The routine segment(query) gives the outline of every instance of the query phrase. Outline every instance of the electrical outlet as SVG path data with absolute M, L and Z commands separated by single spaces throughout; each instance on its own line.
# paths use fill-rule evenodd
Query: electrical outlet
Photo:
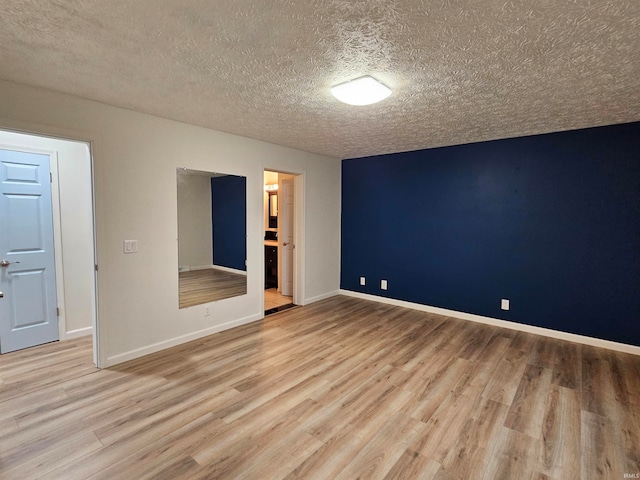
M 507 299 L 501 299 L 501 309 L 503 310 L 507 310 L 507 312 L 510 308 L 510 301 Z
M 360 284 L 361 286 L 365 286 L 366 285 L 366 281 L 365 277 L 360 277 Z
M 206 316 L 210 316 L 211 312 L 210 309 L 210 305 L 205 305 L 204 308 L 204 315 Z
M 138 247 L 137 240 L 124 240 L 123 243 L 123 250 L 125 254 L 136 253 L 138 252 Z
M 387 280 L 381 280 L 381 284 L 380 288 L 383 290 L 387 290 Z

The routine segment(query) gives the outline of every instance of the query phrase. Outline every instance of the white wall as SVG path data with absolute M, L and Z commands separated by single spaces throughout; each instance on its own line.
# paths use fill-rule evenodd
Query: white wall
M 49 138 L 30 136 L 9 132 L 0 131 L 0 144 L 35 148 L 54 153 L 53 163 L 57 155 L 57 174 L 59 215 L 57 219 L 62 239 L 56 246 L 57 284 L 59 295 L 60 318 L 62 327 L 61 338 L 69 338 L 91 334 L 94 314 L 94 264 L 91 177 L 91 166 L 88 145 L 85 143 L 65 141 Z
M 198 267 L 211 266 L 213 262 L 212 227 L 211 181 L 209 176 L 182 174 L 178 174 L 177 179 L 178 239 L 178 258 L 180 267 Z
M 261 318 L 263 314 L 264 253 L 263 242 L 263 169 L 270 169 L 304 174 L 305 188 L 304 203 L 305 270 L 304 299 L 308 302 L 337 293 L 339 287 L 340 189 L 340 161 L 313 154 L 138 113 L 49 91 L 0 81 L 0 126 L 92 140 L 95 170 L 99 305 L 99 360 L 101 366 L 113 364 L 210 333 Z M 178 310 L 176 170 L 178 166 L 201 170 L 247 176 L 248 295 L 212 303 L 210 316 L 205 317 L 203 305 Z M 123 255 L 123 239 L 138 239 L 139 254 Z

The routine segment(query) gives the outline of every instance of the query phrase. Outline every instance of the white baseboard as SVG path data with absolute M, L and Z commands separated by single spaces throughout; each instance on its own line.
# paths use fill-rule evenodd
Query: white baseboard
M 246 276 L 247 272 L 243 270 L 235 269 L 227 267 L 216 265 L 201 265 L 199 266 L 179 266 L 178 272 L 182 272 L 202 270 L 213 269 L 241 275 Z
M 340 294 L 340 290 L 336 290 L 330 292 L 313 297 L 305 299 L 305 305 L 306 305 L 338 295 Z
M 246 276 L 248 272 L 241 270 L 222 266 L 214 265 L 213 265 L 209 268 L 211 268 L 227 272 L 241 275 Z
M 100 368 L 104 368 L 112 366 L 172 347 L 226 330 L 262 319 L 264 318 L 264 313 L 260 313 L 249 316 L 228 322 L 205 329 L 187 334 L 167 340 L 112 356 L 107 358 L 106 364 Z
M 93 327 L 86 327 L 82 328 L 69 331 L 65 333 L 65 339 L 68 340 L 82 337 L 92 335 L 93 331 Z
M 204 270 L 213 268 L 213 266 L 211 265 L 198 265 L 194 266 L 179 266 L 179 272 L 191 271 Z
M 343 295 L 422 311 L 490 325 L 539 335 L 612 350 L 636 355 L 640 355 L 640 346 L 626 344 L 565 332 L 498 319 L 436 307 L 399 300 L 340 289 L 339 293 Z

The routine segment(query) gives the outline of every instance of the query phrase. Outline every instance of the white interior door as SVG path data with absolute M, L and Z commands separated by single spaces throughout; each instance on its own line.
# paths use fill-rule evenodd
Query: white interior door
M 0 354 L 58 340 L 59 336 L 57 314 L 50 175 L 48 155 L 0 149 L 0 290 L 2 294 L 0 301 Z
M 282 191 L 280 195 L 279 224 L 279 235 L 282 240 L 281 274 L 282 279 L 281 284 L 281 293 L 285 296 L 293 296 L 293 259 L 294 239 L 293 230 L 294 208 L 294 184 L 293 179 L 282 179 Z

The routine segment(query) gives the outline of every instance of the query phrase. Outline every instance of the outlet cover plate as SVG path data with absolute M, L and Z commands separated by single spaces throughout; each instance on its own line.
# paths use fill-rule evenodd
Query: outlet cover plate
M 124 240 L 123 243 L 123 250 L 125 254 L 137 253 L 138 251 L 138 241 L 136 240 Z
M 507 310 L 507 312 L 510 308 L 510 301 L 507 299 L 501 299 L 501 309 L 503 310 Z

